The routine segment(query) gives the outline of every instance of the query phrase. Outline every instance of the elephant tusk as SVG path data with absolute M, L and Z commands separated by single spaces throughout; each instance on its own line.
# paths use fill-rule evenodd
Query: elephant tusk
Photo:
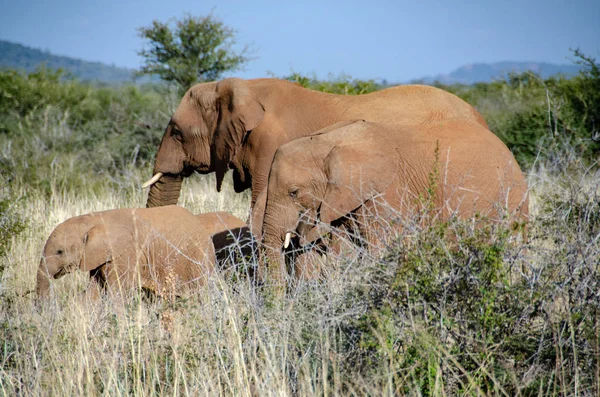
M 163 175 L 163 173 L 161 172 L 157 172 L 151 179 L 147 181 L 140 187 L 145 188 L 146 188 L 152 185 L 158 181 Z
M 291 234 L 292 234 L 291 232 L 287 232 L 285 236 L 284 247 L 284 249 L 287 249 L 290 244 Z

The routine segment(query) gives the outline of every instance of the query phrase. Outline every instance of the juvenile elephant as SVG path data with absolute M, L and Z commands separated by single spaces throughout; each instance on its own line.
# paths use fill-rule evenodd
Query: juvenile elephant
M 359 96 L 336 95 L 309 90 L 289 81 L 274 79 L 247 80 L 229 78 L 216 82 L 197 84 L 188 90 L 169 122 L 155 158 L 154 175 L 144 186 L 151 186 L 146 207 L 152 207 L 176 204 L 180 193 L 182 178 L 196 172 L 203 174 L 216 172 L 218 192 L 227 169 L 233 169 L 234 189 L 239 193 L 251 187 L 252 229 L 258 236 L 264 211 L 268 173 L 276 150 L 281 145 L 297 138 L 309 135 L 320 129 L 341 121 L 356 119 L 366 119 L 389 125 L 417 125 L 437 122 L 459 117 L 466 118 L 487 127 L 483 117 L 471 106 L 457 96 L 437 88 L 423 85 L 403 85 Z
M 389 127 L 365 121 L 343 122 L 322 130 L 311 136 L 298 139 L 281 146 L 276 152 L 269 176 L 266 207 L 262 232 L 268 260 L 268 273 L 279 283 L 285 274 L 283 251 L 294 241 L 300 247 L 306 247 L 320 239 L 334 226 L 348 230 L 349 235 L 360 236 L 373 246 L 381 245 L 379 229 L 389 226 L 391 217 L 419 211 L 425 203 L 438 213 L 442 220 L 454 214 L 467 219 L 477 212 L 494 219 L 506 210 L 521 221 L 528 217 L 527 183 L 513 155 L 497 137 L 483 126 L 471 120 L 454 119 L 426 125 L 410 127 Z
M 195 215 L 186 209 L 178 206 L 167 206 L 162 208 L 118 209 L 98 212 L 71 218 L 56 227 L 46 242 L 37 273 L 37 294 L 41 297 L 48 296 L 51 278 L 59 278 L 77 269 L 90 273 L 90 284 L 85 294 L 94 299 L 105 289 L 116 292 L 130 290 L 136 287 L 142 287 L 158 294 L 182 294 L 193 290 L 204 284 L 208 275 L 213 271 L 215 264 L 215 252 L 224 248 L 213 244 L 213 236 L 233 229 L 238 233 L 245 228 L 245 223 L 232 215 L 223 212 Z

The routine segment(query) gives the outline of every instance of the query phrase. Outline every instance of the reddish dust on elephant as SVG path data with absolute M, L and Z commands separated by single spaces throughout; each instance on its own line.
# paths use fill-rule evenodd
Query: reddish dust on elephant
M 371 247 L 384 245 L 382 227 L 399 228 L 402 224 L 400 217 L 416 214 L 426 204 L 441 222 L 455 215 L 466 220 L 478 213 L 492 221 L 505 220 L 507 215 L 519 223 L 528 219 L 528 187 L 524 176 L 513 155 L 503 142 L 482 125 L 471 120 L 453 119 L 432 124 L 410 127 L 397 126 L 393 127 L 364 121 L 344 122 L 327 128 L 311 136 L 298 139 L 281 146 L 277 151 L 270 172 L 262 234 L 269 260 L 270 273 L 275 280 L 281 280 L 285 273 L 283 254 L 293 237 L 302 248 L 329 234 L 334 226 L 348 222 L 353 236 L 359 236 Z
M 180 193 L 182 178 L 194 173 L 216 173 L 218 191 L 227 171 L 232 168 L 235 192 L 252 189 L 251 205 L 253 209 L 252 229 L 255 234 L 260 230 L 266 197 L 267 178 L 275 152 L 281 145 L 341 121 L 357 119 L 364 119 L 388 125 L 416 125 L 429 124 L 455 118 L 469 119 L 487 129 L 484 118 L 470 105 L 455 95 L 434 87 L 419 85 L 403 85 L 359 96 L 336 95 L 309 90 L 289 81 L 274 79 L 245 80 L 231 78 L 220 81 L 195 85 L 185 94 L 167 127 L 156 156 L 153 178 L 144 185 L 150 186 L 147 207 L 176 204 Z
M 161 208 L 116 209 L 88 214 L 71 218 L 57 226 L 48 238 L 43 251 L 37 274 L 37 292 L 40 297 L 48 296 L 51 278 L 59 278 L 77 269 L 90 273 L 90 284 L 85 294 L 94 299 L 103 291 L 118 292 L 131 290 L 135 288 L 143 288 L 159 294 L 182 294 L 196 290 L 204 284 L 215 267 L 215 248 L 212 237 L 227 230 L 239 229 L 246 226 L 244 222 L 230 214 L 223 212 L 195 215 L 183 207 L 169 206 Z

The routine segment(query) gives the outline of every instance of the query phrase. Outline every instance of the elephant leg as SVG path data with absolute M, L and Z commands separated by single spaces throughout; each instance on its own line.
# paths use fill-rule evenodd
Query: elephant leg
M 300 254 L 294 257 L 294 271 L 296 280 L 316 280 L 320 278 L 322 269 L 322 253 L 314 249 Z
M 133 264 L 129 266 L 117 266 L 112 263 L 108 263 L 103 266 L 102 275 L 105 281 L 106 290 L 112 295 L 122 295 L 128 293 L 137 286 L 142 287 L 141 280 L 138 280 L 139 272 L 134 271 L 137 264 Z
M 90 272 L 90 280 L 88 286 L 86 290 L 81 292 L 78 298 L 78 301 L 83 304 L 95 302 L 100 299 L 104 290 L 104 280 L 101 275 L 100 269 L 95 269 Z
M 266 295 L 275 298 L 281 298 L 285 295 L 287 283 L 286 259 L 283 253 L 275 249 L 263 245 L 258 251 L 257 266 L 255 273 L 254 283 L 261 286 L 265 289 Z
M 103 290 L 102 286 L 95 279 L 91 279 L 87 289 L 83 292 L 84 296 L 84 299 L 89 302 L 92 302 L 97 300 L 101 297 Z
M 230 229 L 217 233 L 212 236 L 212 240 L 216 257 L 216 268 L 220 270 L 225 270 L 229 268 L 244 267 L 248 277 L 254 278 L 254 274 L 256 265 L 256 260 L 258 252 L 258 242 L 255 240 L 248 227 L 244 226 L 238 228 Z

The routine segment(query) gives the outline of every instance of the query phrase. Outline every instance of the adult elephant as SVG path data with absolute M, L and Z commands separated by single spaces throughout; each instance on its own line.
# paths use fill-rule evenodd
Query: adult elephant
M 311 136 L 298 139 L 281 146 L 276 152 L 269 176 L 266 208 L 262 233 L 267 256 L 268 272 L 273 282 L 281 281 L 285 274 L 284 252 L 291 243 L 301 250 L 332 234 L 332 228 L 354 238 L 372 248 L 384 245 L 387 232 L 397 230 L 402 223 L 402 218 L 427 209 L 437 219 L 444 220 L 454 216 L 468 218 L 477 213 L 486 216 L 492 221 L 501 219 L 507 213 L 520 222 L 528 217 L 528 187 L 520 168 L 512 154 L 503 142 L 481 124 L 465 119 L 454 119 L 421 126 L 387 126 L 363 121 L 343 122 L 320 131 Z
M 235 77 L 216 82 L 198 84 L 188 90 L 167 126 L 155 159 L 154 176 L 143 186 L 151 186 L 147 202 L 148 207 L 176 204 L 180 193 L 182 178 L 196 172 L 203 174 L 215 172 L 219 192 L 227 169 L 233 169 L 234 188 L 237 193 L 252 188 L 251 206 L 253 210 L 252 229 L 257 236 L 262 223 L 268 174 L 275 152 L 280 145 L 310 134 L 322 128 L 344 120 L 365 119 L 388 125 L 413 125 L 428 124 L 459 117 L 472 120 L 484 127 L 488 127 L 481 115 L 471 106 L 456 96 L 440 89 L 421 85 L 398 86 L 359 96 L 347 96 L 316 92 L 285 80 L 275 79 L 242 80 Z
M 232 215 L 222 212 L 195 215 L 183 207 L 170 206 L 162 208 L 115 209 L 70 218 L 56 227 L 47 240 L 38 269 L 36 290 L 39 297 L 48 297 L 51 278 L 59 278 L 77 269 L 90 273 L 90 283 L 85 295 L 96 299 L 102 291 L 116 292 L 141 287 L 158 294 L 182 294 L 192 291 L 205 283 L 208 276 L 214 269 L 219 253 L 228 248 L 224 244 L 234 243 L 244 233 L 245 223 Z M 227 239 L 225 234 L 231 234 Z

